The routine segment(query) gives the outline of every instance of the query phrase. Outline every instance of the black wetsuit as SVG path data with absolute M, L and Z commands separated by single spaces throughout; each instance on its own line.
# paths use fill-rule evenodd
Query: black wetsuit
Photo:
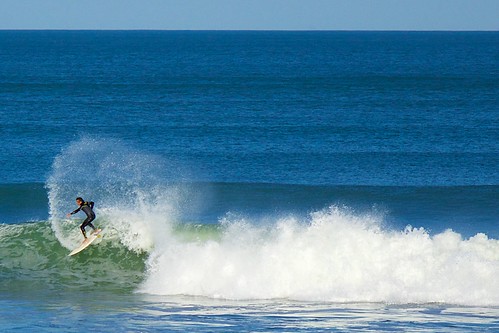
M 87 216 L 87 217 L 83 222 L 80 228 L 85 238 L 86 236 L 85 227 L 88 226 L 92 227 L 95 231 L 96 229 L 92 223 L 91 223 L 96 217 L 95 213 L 93 212 L 94 202 L 90 201 L 91 202 L 83 202 L 80 206 L 79 208 L 72 212 L 71 211 L 71 215 L 78 213 L 80 210 L 84 212 Z

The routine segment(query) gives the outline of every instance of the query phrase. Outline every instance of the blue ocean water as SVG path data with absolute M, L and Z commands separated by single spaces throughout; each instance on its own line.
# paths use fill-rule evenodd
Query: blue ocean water
M 266 331 L 394 331 L 485 332 L 499 329 L 499 202 L 499 34 L 495 32 L 225 32 L 105 31 L 0 31 L 0 303 L 0 331 L 189 331 L 193 332 Z M 78 226 L 82 216 L 67 219 L 64 214 L 75 209 L 76 195 L 96 202 L 97 224 L 105 230 L 101 241 L 76 257 L 66 255 L 81 239 Z

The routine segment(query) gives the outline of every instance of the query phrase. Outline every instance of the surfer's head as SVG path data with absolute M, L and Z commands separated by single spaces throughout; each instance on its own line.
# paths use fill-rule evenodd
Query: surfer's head
M 76 198 L 76 202 L 79 206 L 80 205 L 84 202 L 83 198 L 79 197 Z

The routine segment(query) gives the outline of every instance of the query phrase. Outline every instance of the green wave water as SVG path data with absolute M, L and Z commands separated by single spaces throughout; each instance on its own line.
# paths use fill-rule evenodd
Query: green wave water
M 36 222 L 17 225 L 0 225 L 0 255 L 2 259 L 0 266 L 0 271 L 2 283 L 0 287 L 1 291 L 29 293 L 30 290 L 49 289 L 71 291 L 99 288 L 116 292 L 132 292 L 143 278 L 145 254 L 138 254 L 131 251 L 113 241 L 104 239 L 98 244 L 89 247 L 80 255 L 68 257 L 68 250 L 58 242 L 48 222 Z

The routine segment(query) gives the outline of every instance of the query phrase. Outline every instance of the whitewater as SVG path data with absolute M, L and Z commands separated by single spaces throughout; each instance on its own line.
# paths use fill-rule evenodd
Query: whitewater
M 181 294 L 233 299 L 262 299 L 285 298 L 297 300 L 343 302 L 382 302 L 402 304 L 435 302 L 467 305 L 497 305 L 499 301 L 497 273 L 499 269 L 499 242 L 481 233 L 467 240 L 451 231 L 431 237 L 425 230 L 410 227 L 400 232 L 382 230 L 379 220 L 370 216 L 359 216 L 335 207 L 327 210 L 313 213 L 309 221 L 296 221 L 291 218 L 280 220 L 270 227 L 255 227 L 245 221 L 223 221 L 228 225 L 220 240 L 185 244 L 167 236 L 161 244 L 154 247 L 147 262 L 148 268 L 146 280 L 140 290 L 154 294 L 176 295 Z

